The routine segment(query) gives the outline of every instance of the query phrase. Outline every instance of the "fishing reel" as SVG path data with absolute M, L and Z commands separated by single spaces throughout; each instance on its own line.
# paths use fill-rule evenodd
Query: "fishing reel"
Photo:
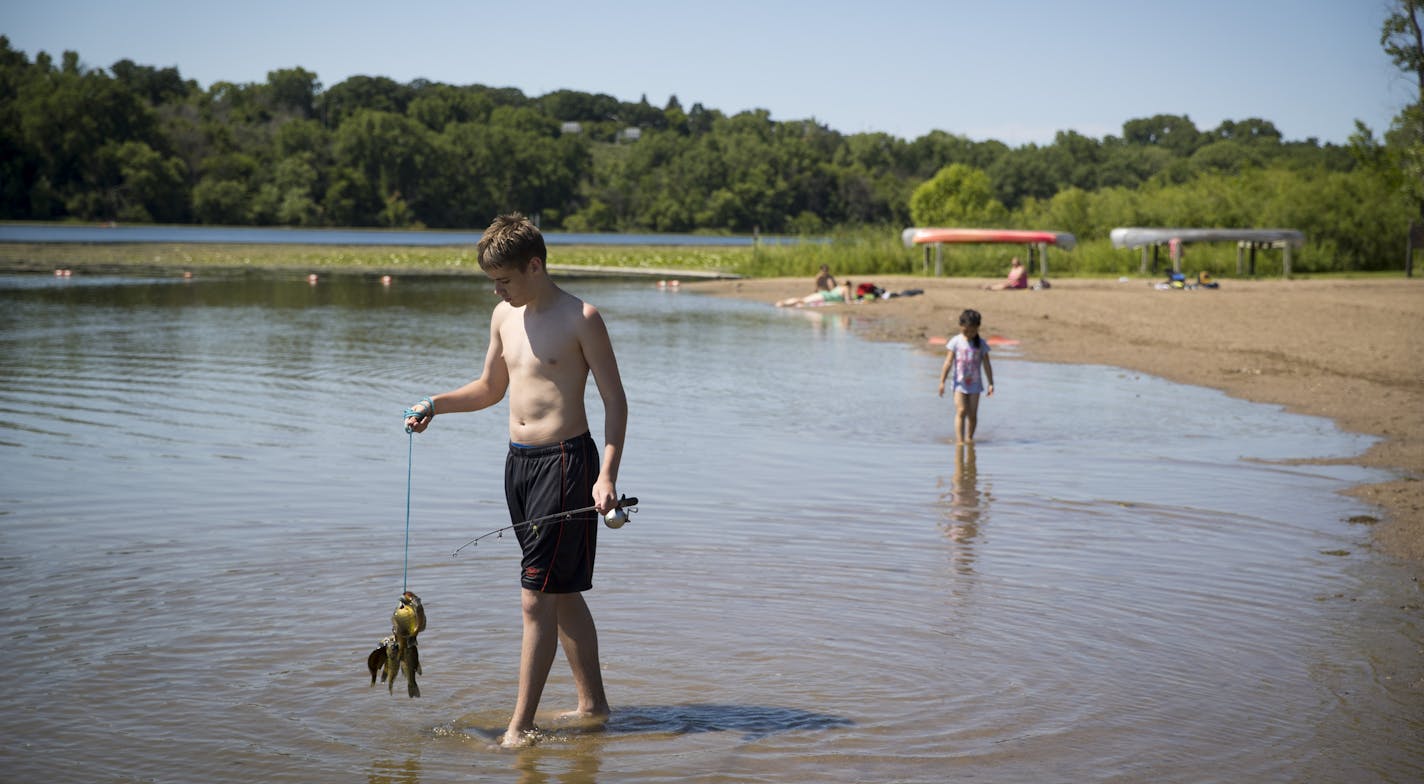
M 626 495 L 621 498 L 613 509 L 603 515 L 604 524 L 611 529 L 619 529 L 628 521 L 630 513 L 636 513 L 637 497 L 629 499 Z

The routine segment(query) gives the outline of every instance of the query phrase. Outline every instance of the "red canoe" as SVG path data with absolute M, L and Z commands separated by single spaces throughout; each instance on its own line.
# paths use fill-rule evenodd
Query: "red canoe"
M 1066 250 L 1074 248 L 1076 242 L 1075 237 L 1069 233 L 1042 231 L 1002 229 L 942 228 L 907 228 L 902 233 L 902 240 L 906 246 L 942 243 L 996 243 L 1019 244 L 1042 244 L 1053 245 Z

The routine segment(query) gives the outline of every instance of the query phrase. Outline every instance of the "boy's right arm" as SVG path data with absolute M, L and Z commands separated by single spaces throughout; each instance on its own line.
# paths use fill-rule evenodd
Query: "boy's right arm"
M 505 395 L 509 382 L 508 368 L 504 361 L 502 343 L 499 332 L 500 323 L 507 314 L 508 306 L 502 302 L 491 317 L 490 340 L 481 374 L 478 378 L 455 390 L 432 396 L 433 412 L 422 418 L 408 417 L 405 424 L 415 432 L 423 432 L 429 425 L 435 414 L 440 414 L 477 411 L 498 403 Z

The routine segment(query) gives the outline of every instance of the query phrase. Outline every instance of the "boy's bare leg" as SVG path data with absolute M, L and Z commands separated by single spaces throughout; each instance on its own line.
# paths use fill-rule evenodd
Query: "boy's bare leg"
M 577 709 L 559 715 L 561 719 L 585 719 L 600 720 L 608 718 L 609 710 L 601 674 L 596 626 L 582 594 L 558 594 L 558 634 L 574 678 L 578 699 Z
M 523 630 L 518 692 L 514 713 L 501 744 L 505 746 L 518 746 L 528 743 L 526 733 L 534 729 L 534 718 L 557 648 L 558 636 L 558 614 L 557 595 L 543 593 L 524 588 L 522 594 Z

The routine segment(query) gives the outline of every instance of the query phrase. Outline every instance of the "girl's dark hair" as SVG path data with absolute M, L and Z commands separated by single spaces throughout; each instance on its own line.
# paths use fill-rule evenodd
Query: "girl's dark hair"
M 979 327 L 982 320 L 981 314 L 977 311 L 972 309 L 966 309 L 961 314 L 959 318 L 959 325 Z M 974 341 L 974 348 L 981 351 L 983 347 L 983 341 L 982 336 L 976 334 Z

